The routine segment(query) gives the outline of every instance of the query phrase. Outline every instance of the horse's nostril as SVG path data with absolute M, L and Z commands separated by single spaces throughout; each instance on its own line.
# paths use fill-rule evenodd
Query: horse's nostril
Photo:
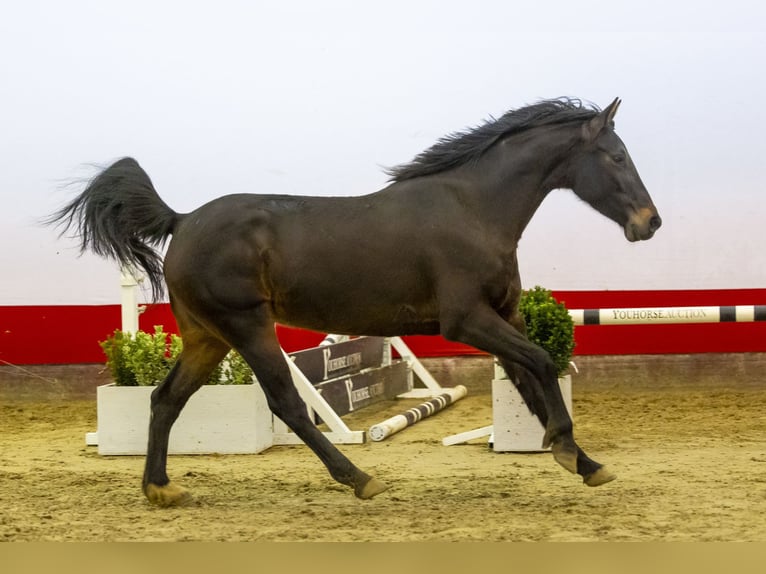
M 660 216 L 656 215 L 652 216 L 649 222 L 649 228 L 651 232 L 654 232 L 661 227 L 662 223 L 662 220 Z

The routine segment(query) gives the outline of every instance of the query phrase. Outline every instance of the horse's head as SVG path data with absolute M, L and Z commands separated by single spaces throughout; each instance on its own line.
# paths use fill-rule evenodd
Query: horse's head
M 601 213 L 622 226 L 626 237 L 630 241 L 645 240 L 652 237 L 662 222 L 657 210 L 639 175 L 623 142 L 615 132 L 613 119 L 620 103 L 616 98 L 609 106 L 582 126 L 582 146 L 570 165 L 570 176 L 574 193 Z

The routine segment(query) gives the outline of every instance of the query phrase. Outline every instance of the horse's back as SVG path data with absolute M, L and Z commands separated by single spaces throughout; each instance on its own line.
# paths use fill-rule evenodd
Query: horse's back
M 400 331 L 403 323 L 410 323 L 413 331 L 418 324 L 435 322 L 427 261 L 417 237 L 417 214 L 396 211 L 378 197 L 314 197 L 240 194 L 221 197 L 184 216 L 176 229 L 165 259 L 165 277 L 172 298 L 197 307 L 228 309 L 250 309 L 267 304 L 274 321 L 325 331 L 349 332 Z

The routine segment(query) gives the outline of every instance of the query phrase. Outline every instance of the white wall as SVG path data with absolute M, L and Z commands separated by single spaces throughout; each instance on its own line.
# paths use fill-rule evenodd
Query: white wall
M 36 222 L 75 193 L 60 189 L 61 181 L 94 173 L 82 164 L 107 162 L 131 154 L 146 168 L 164 199 L 177 211 L 189 210 L 219 195 L 241 191 L 350 196 L 374 191 L 386 183 L 381 167 L 406 162 L 441 136 L 542 98 L 572 95 L 605 107 L 616 95 L 623 99 L 616 124 L 664 218 L 664 228 L 649 243 L 627 244 L 618 228 L 563 191 L 552 194 L 530 225 L 520 250 L 524 282 L 556 289 L 678 289 L 766 287 L 765 264 L 758 248 L 765 243 L 762 188 L 765 125 L 763 59 L 766 49 L 762 26 L 765 10 L 758 2 L 548 2 L 387 0 L 375 2 L 196 2 L 135 0 L 131 3 L 37 0 L 4 6 L 0 29 L 0 305 L 118 303 L 118 274 L 113 264 L 88 255 L 78 258 L 75 241 L 63 240 Z

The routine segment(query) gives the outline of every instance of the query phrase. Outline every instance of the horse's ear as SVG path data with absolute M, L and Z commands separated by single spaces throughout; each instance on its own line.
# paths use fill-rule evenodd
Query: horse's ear
M 607 123 L 613 127 L 614 117 L 622 101 L 618 98 L 614 98 L 616 99 L 606 108 L 603 113 L 607 114 Z
M 615 98 L 615 100 L 605 109 L 596 116 L 583 125 L 583 136 L 586 141 L 593 141 L 600 133 L 606 127 L 614 128 L 614 117 L 621 102 L 620 98 Z

